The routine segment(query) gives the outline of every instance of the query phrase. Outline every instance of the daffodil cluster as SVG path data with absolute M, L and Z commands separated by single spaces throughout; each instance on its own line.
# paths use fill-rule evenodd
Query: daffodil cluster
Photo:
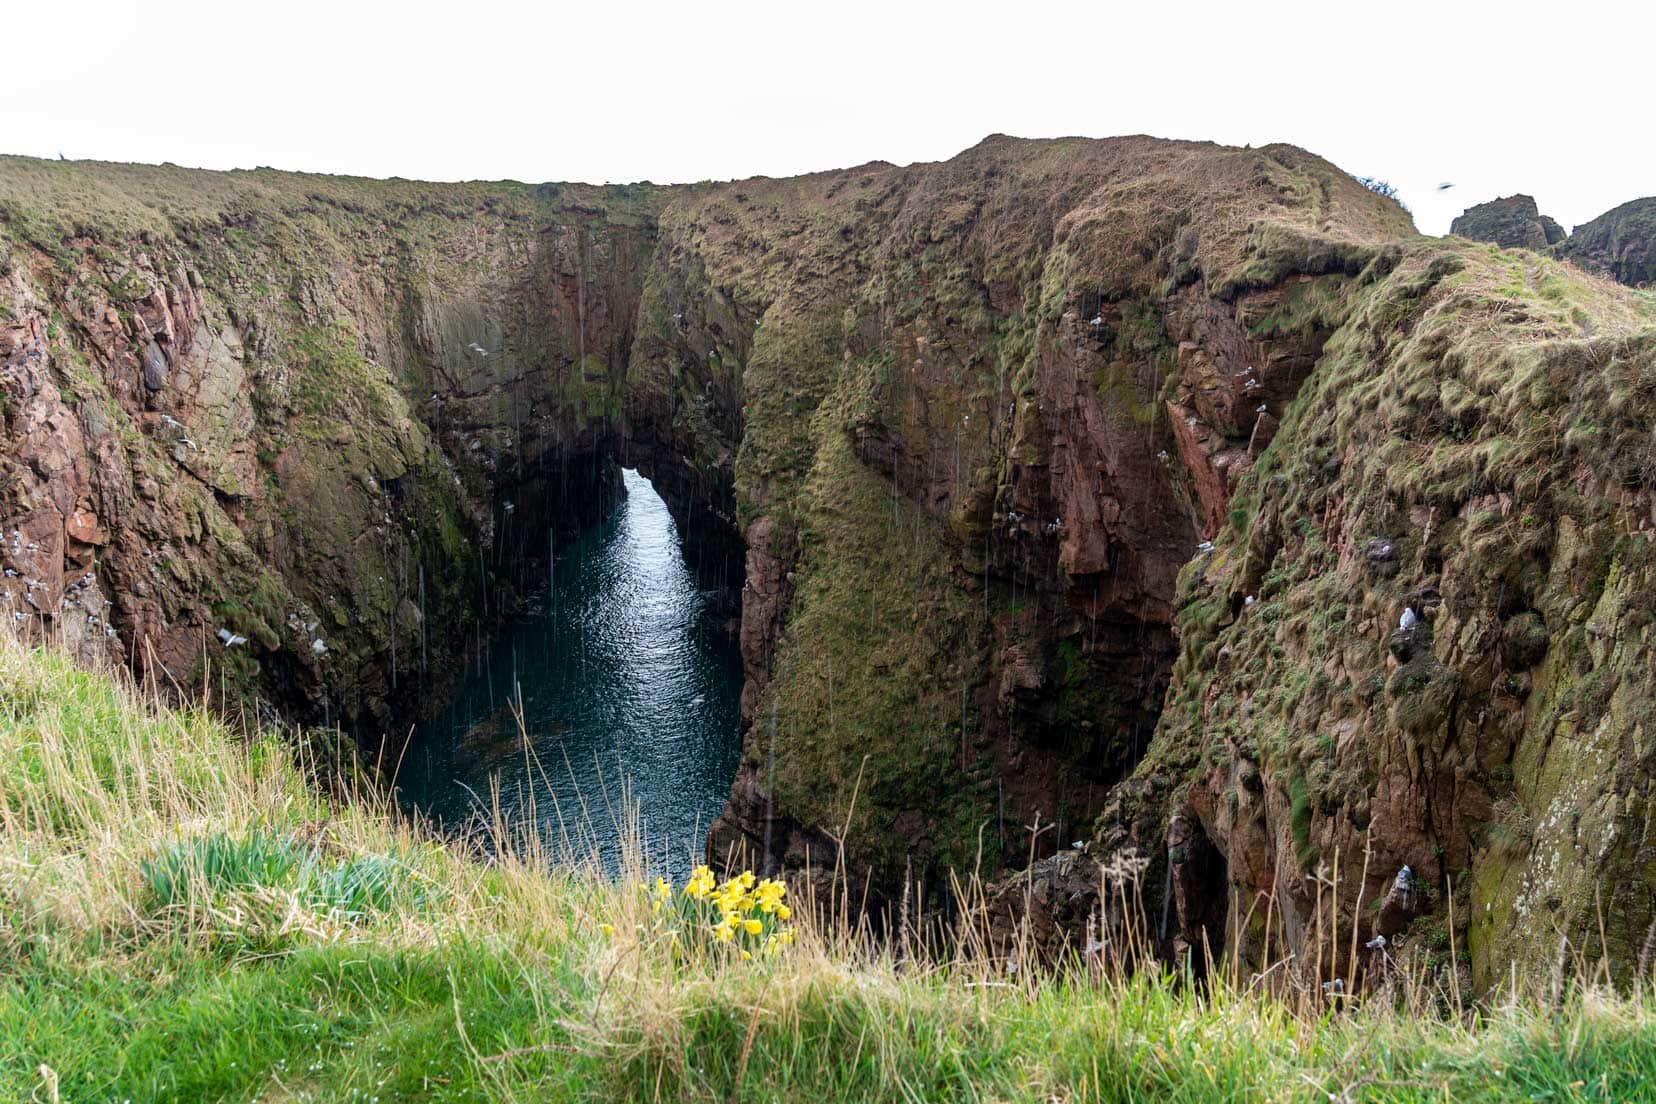
M 754 953 L 776 955 L 794 943 L 794 930 L 785 923 L 791 918 L 791 908 L 785 903 L 786 887 L 779 879 L 760 879 L 751 871 L 745 871 L 721 883 L 706 865 L 697 867 L 676 897 L 671 884 L 660 876 L 644 888 L 653 914 L 670 940 L 728 945 L 740 952 L 742 959 L 751 959 Z
M 710 933 L 718 943 L 739 945 L 744 958 L 750 957 L 753 943 L 763 953 L 774 954 L 792 943 L 793 931 L 783 926 L 792 914 L 785 902 L 786 886 L 778 880 L 757 878 L 752 871 L 744 871 L 719 885 L 709 868 L 702 866 L 693 871 L 684 891 L 687 896 L 710 907 L 711 913 L 718 918 L 710 923 Z

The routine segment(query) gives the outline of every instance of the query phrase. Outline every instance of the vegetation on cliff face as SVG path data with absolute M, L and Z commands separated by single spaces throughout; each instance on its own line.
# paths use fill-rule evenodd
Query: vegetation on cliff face
M 199 684 L 220 631 L 247 639 L 214 666 L 222 690 L 255 711 L 272 706 L 288 717 L 342 720 L 371 740 L 390 729 L 393 704 L 417 705 L 476 636 L 465 627 L 498 608 L 521 576 L 512 561 L 546 547 L 547 528 L 591 513 L 604 485 L 589 457 L 617 413 L 617 389 L 653 207 L 652 189 L 411 184 L 256 171 L 239 173 L 0 159 L 0 356 L 5 360 L 5 506 L 9 608 L 90 658 L 118 657 L 164 683 Z
M 321 748 L 294 740 L 237 734 L 203 713 L 168 710 L 59 653 L 37 652 L 0 640 L 0 1096 L 12 1101 L 247 1101 L 824 1100 L 1372 1100 L 1651 1099 L 1656 1022 L 1647 1000 L 1573 985 L 1543 1011 L 1506 1003 L 1458 1018 L 1449 1005 L 1370 1002 L 1339 1015 L 1304 1014 L 1261 994 L 1217 984 L 1204 994 L 1159 975 L 1077 971 L 1061 983 L 973 958 L 922 967 L 807 913 L 794 913 L 801 934 L 787 952 L 747 961 L 717 940 L 666 940 L 640 869 L 618 886 L 589 867 L 548 871 L 544 855 L 506 845 L 487 862 L 386 819 L 369 804 L 323 799 L 308 774 Z
M 1569 947 L 1604 955 L 1625 975 L 1647 961 L 1652 914 L 1647 830 L 1652 754 L 1641 702 L 1650 700 L 1653 443 L 1646 414 L 1656 400 L 1656 314 L 1648 300 L 1554 260 L 1448 241 L 1415 244 L 1380 261 L 1344 291 L 1347 315 L 1271 444 L 1241 486 L 1212 552 L 1195 558 L 1180 576 L 1180 655 L 1159 729 L 1137 776 L 1222 850 L 1225 862 L 1198 874 L 1192 848 L 1172 857 L 1183 938 L 1198 940 L 1204 911 L 1228 901 L 1244 954 L 1259 962 L 1268 944 L 1293 951 L 1329 895 L 1344 903 L 1362 943 L 1379 934 L 1393 941 L 1349 968 L 1413 947 L 1447 970 L 1458 921 L 1477 987 L 1540 971 Z M 1388 888 L 1405 865 L 1418 878 L 1419 892 L 1402 910 Z M 1345 951 L 1319 968 L 1344 971 Z
M 934 882 L 945 868 L 1048 853 L 1081 832 L 1148 741 L 1174 648 L 1169 629 L 1174 574 L 1199 538 L 1168 453 L 1176 447 L 1160 389 L 1178 367 L 1178 349 L 1235 324 L 1232 304 L 1299 274 L 1355 273 L 1378 243 L 1411 230 L 1406 213 L 1324 162 L 1286 146 L 1254 151 L 1137 139 L 1029 143 L 994 137 L 948 163 L 902 169 L 878 165 L 784 181 L 750 181 L 681 198 L 662 211 L 663 241 L 696 258 L 695 271 L 751 309 L 755 327 L 743 377 L 742 435 L 734 476 L 749 552 L 743 647 L 748 666 L 746 760 L 712 848 L 769 846 L 792 863 L 837 852 L 817 829 L 852 830 L 847 849 L 877 871 L 876 890 L 903 869 Z M 1215 430 L 1215 441 L 1249 437 L 1252 421 Z M 1167 301 L 1183 292 L 1178 320 L 1164 321 Z

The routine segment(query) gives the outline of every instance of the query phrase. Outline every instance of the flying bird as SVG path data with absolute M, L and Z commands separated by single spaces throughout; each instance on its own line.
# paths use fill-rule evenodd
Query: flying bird
M 1437 186 L 1437 190 L 1441 192 L 1449 190 L 1455 186 L 1452 182 L 1440 182 Z

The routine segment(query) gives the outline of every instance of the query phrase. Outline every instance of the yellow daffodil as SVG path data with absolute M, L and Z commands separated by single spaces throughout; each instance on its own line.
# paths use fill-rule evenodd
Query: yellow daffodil
M 717 883 L 712 871 L 706 865 L 696 867 L 684 889 L 686 895 L 698 900 L 705 900 L 715 889 Z

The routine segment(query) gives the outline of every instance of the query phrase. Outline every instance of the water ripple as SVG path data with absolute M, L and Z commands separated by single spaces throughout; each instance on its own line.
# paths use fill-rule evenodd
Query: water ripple
M 502 811 L 515 819 L 532 810 L 548 843 L 584 855 L 594 846 L 613 860 L 620 833 L 613 814 L 625 788 L 637 804 L 650 855 L 680 872 L 699 856 L 703 832 L 725 799 L 737 764 L 741 668 L 734 642 L 711 619 L 696 580 L 683 559 L 674 521 L 648 481 L 627 469 L 625 502 L 610 519 L 559 550 L 550 588 L 525 616 L 501 631 L 480 674 L 474 669 L 447 710 L 417 732 L 399 777 L 403 801 L 451 828 L 465 826 L 498 784 Z M 528 749 L 524 748 L 510 705 L 520 694 Z

